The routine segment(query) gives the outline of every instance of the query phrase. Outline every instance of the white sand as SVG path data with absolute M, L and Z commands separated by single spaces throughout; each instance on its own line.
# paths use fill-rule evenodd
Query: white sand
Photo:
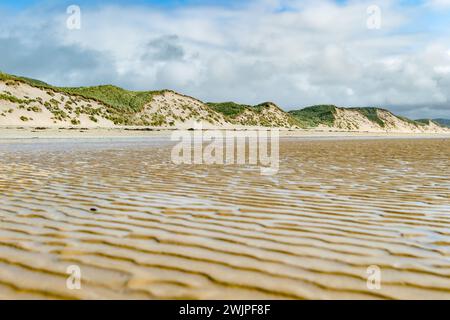
M 143 128 L 133 127 L 127 128 L 123 127 L 117 128 L 70 128 L 53 128 L 39 129 L 27 127 L 5 127 L 0 126 L 0 141 L 23 139 L 32 139 L 85 138 L 116 138 L 149 137 L 169 137 L 176 129 L 154 128 Z M 392 138 L 450 138 L 450 132 L 444 133 L 397 133 L 375 132 L 358 132 L 306 130 L 296 130 L 280 129 L 280 137 L 305 137 L 342 138 L 360 137 L 363 138 L 377 137 Z M 239 131 L 252 130 L 258 129 L 255 127 L 248 127 L 235 130 Z

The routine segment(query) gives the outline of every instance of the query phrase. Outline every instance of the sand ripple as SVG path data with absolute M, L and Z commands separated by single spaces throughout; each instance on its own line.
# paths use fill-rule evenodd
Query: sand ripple
M 306 141 L 292 139 L 281 142 L 279 175 L 261 176 L 256 166 L 177 166 L 170 163 L 170 145 L 164 142 L 159 145 L 140 143 L 73 145 L 65 143 L 0 146 L 0 298 L 144 298 L 228 299 L 263 298 L 325 299 L 330 298 L 450 298 L 450 139 L 421 140 Z M 366 268 L 377 264 L 382 270 L 382 290 L 369 290 L 366 285 Z M 73 264 L 82 267 L 82 290 L 68 290 L 66 268 Z

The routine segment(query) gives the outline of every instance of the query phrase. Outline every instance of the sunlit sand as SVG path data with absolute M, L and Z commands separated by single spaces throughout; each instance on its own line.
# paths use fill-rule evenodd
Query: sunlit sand
M 260 176 L 258 166 L 175 165 L 170 162 L 171 141 L 156 138 L 136 141 L 121 140 L 84 142 L 70 141 L 6 143 L 0 145 L 0 298 L 113 299 L 181 299 L 344 299 L 355 298 L 450 299 L 450 139 L 416 139 L 328 140 L 287 138 L 280 141 L 280 169 L 276 176 Z M 77 264 L 82 270 L 82 290 L 68 290 L 66 268 Z M 380 266 L 382 273 L 381 290 L 370 290 L 367 286 L 367 268 L 371 265 Z

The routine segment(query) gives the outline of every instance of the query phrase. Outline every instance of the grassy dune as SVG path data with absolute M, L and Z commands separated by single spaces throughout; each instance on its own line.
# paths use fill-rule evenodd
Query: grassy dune
M 256 105 L 249 105 L 232 102 L 204 103 L 198 100 L 197 106 L 184 102 L 193 98 L 181 95 L 169 90 L 155 91 L 131 91 L 111 85 L 105 85 L 89 87 L 56 87 L 39 80 L 6 74 L 0 72 L 0 81 L 11 87 L 23 83 L 46 92 L 48 99 L 38 99 L 31 97 L 16 96 L 5 90 L 0 93 L 0 101 L 6 101 L 30 112 L 38 112 L 45 108 L 53 114 L 56 121 L 70 121 L 72 125 L 79 125 L 79 115 L 87 115 L 92 121 L 97 122 L 97 118 L 103 118 L 110 121 L 116 125 L 134 125 L 155 126 L 173 124 L 175 119 L 183 122 L 197 116 L 198 120 L 206 120 L 212 123 L 219 123 L 215 120 L 220 115 L 230 124 L 249 126 L 282 127 L 297 128 L 315 128 L 319 127 L 359 129 L 358 121 L 373 123 L 372 127 L 383 131 L 387 126 L 387 122 L 396 122 L 404 126 L 426 130 L 427 126 L 436 126 L 438 123 L 422 120 L 416 121 L 403 117 L 394 115 L 387 110 L 379 108 L 340 108 L 333 105 L 318 105 L 286 112 L 274 104 L 267 102 Z M 169 92 L 178 95 L 179 99 L 170 103 L 162 102 L 163 107 L 149 113 L 144 110 L 146 105 L 153 101 L 155 97 L 161 96 Z M 192 111 L 175 115 L 177 107 Z M 7 117 L 9 110 L 3 110 L 1 116 Z M 56 93 L 64 95 L 59 99 L 53 99 Z M 361 116 L 356 121 L 354 111 Z M 24 122 L 29 120 L 28 116 L 23 116 Z M 339 125 L 335 124 L 339 115 Z M 91 105 L 96 101 L 96 108 Z M 200 116 L 201 112 L 208 116 Z M 186 117 L 189 112 L 190 116 Z

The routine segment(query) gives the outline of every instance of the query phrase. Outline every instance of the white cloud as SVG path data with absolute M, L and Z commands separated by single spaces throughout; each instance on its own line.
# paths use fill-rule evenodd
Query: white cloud
M 428 0 L 427 3 L 427 5 L 432 7 L 435 8 L 439 9 L 446 8 L 450 8 L 450 0 Z
M 36 73 L 32 64 L 39 64 L 39 50 L 32 62 L 11 55 L 8 60 L 3 59 L 4 52 L 0 51 L 0 68 L 9 71 L 19 70 L 33 76 L 38 76 L 56 84 L 75 85 L 92 84 L 96 81 L 116 84 L 136 90 L 171 88 L 207 101 L 235 100 L 245 103 L 256 103 L 267 100 L 273 101 L 288 109 L 320 103 L 357 106 L 372 105 L 383 106 L 412 117 L 439 116 L 449 115 L 450 102 L 450 76 L 448 72 L 450 40 L 435 34 L 409 30 L 410 23 L 419 13 L 419 8 L 401 8 L 396 1 L 384 0 L 376 1 L 382 11 L 382 29 L 370 31 L 366 25 L 366 9 L 373 1 L 350 1 L 346 6 L 323 0 L 307 1 L 255 1 L 232 8 L 202 6 L 177 8 L 168 10 L 143 7 L 102 6 L 82 9 L 83 28 L 77 32 L 65 29 L 65 10 L 26 19 L 26 13 L 21 19 L 0 21 L 0 38 L 15 38 L 32 56 L 33 48 L 23 43 L 34 43 L 36 49 L 44 44 L 57 48 L 76 48 L 77 56 L 70 58 L 76 61 L 89 53 L 97 58 L 102 57 L 104 63 L 88 67 L 50 65 L 53 69 L 45 72 L 43 63 Z M 17 69 L 9 67 L 25 63 L 30 72 L 24 67 Z M 109 63 L 109 69 L 105 71 L 105 63 Z

